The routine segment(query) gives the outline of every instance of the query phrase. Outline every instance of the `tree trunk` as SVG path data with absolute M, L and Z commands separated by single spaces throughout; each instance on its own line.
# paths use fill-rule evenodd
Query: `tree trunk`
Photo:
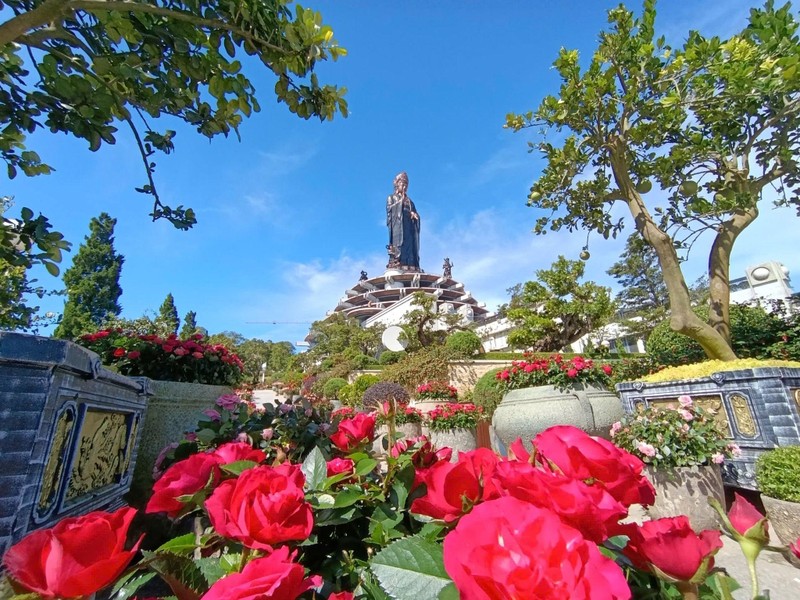
M 758 210 L 754 200 L 751 207 L 745 210 L 739 211 L 729 220 L 721 224 L 710 251 L 708 269 L 710 302 L 708 323 L 731 345 L 730 323 L 730 255 L 735 241 L 741 232 L 755 220 L 758 215 Z
M 688 288 L 680 267 L 680 262 L 672 240 L 667 234 L 656 225 L 629 175 L 625 143 L 617 137 L 610 147 L 609 155 L 614 179 L 629 208 L 637 229 L 646 241 L 656 252 L 669 296 L 671 313 L 670 324 L 672 329 L 693 339 L 699 343 L 709 358 L 723 360 L 735 360 L 736 356 L 727 340 L 713 327 L 701 320 L 692 310 Z

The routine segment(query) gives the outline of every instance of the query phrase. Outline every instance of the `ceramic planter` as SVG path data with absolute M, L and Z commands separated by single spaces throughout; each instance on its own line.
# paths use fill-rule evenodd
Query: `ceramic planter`
M 721 470 L 718 465 L 705 465 L 701 466 L 676 467 L 660 469 L 646 467 L 648 477 L 655 487 L 656 493 L 655 505 L 646 509 L 651 519 L 687 515 L 695 532 L 707 529 L 718 529 L 722 526 L 718 515 L 708 502 L 708 498 L 716 498 L 724 507 L 725 503 Z
M 788 545 L 797 541 L 800 536 L 800 503 L 786 501 L 770 497 L 762 494 L 761 499 L 764 505 L 770 525 L 783 543 L 784 545 Z
M 562 392 L 550 385 L 513 390 L 506 393 L 494 413 L 492 422 L 497 438 L 502 446 L 494 449 L 504 455 L 510 444 L 520 437 L 529 449 L 530 440 L 539 433 L 552 426 L 559 425 L 572 425 L 581 429 L 592 435 L 608 438 L 611 425 L 622 417 L 624 411 L 621 402 L 614 393 L 604 389 L 586 386 Z
M 476 433 L 474 429 L 452 429 L 439 431 L 435 430 L 431 430 L 429 436 L 432 444 L 438 448 L 449 447 L 453 450 L 451 462 L 455 462 L 458 456 L 458 452 L 468 452 L 477 448 Z

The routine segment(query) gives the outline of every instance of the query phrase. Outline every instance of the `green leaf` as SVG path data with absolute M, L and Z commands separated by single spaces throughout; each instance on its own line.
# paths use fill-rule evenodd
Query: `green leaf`
M 336 495 L 334 505 L 335 508 L 341 508 L 353 505 L 360 500 L 368 497 L 359 490 L 350 488 L 351 489 L 346 489 Z
M 322 453 L 318 447 L 315 447 L 304 460 L 301 468 L 306 480 L 306 488 L 309 490 L 320 490 L 325 482 L 327 475 L 327 463 Z
M 146 572 L 132 571 L 117 581 L 112 589 L 111 596 L 118 600 L 126 600 L 135 594 L 138 589 L 157 575 L 153 572 Z
M 167 552 L 180 555 L 191 555 L 197 546 L 195 533 L 190 533 L 172 539 L 161 545 L 155 552 L 158 553 Z
M 198 441 L 199 441 L 205 444 L 209 444 L 215 440 L 218 434 L 212 429 L 205 428 L 200 430 L 196 434 Z
M 207 581 L 210 587 L 218 580 L 225 576 L 229 572 L 219 563 L 221 563 L 220 559 L 211 557 L 207 558 L 195 559 L 195 563 L 198 567 L 203 576 Z
M 43 261 L 44 266 L 50 275 L 56 277 L 59 275 L 60 271 L 59 267 L 55 264 L 51 262 L 47 262 Z
M 395 600 L 437 600 L 441 591 L 452 582 L 445 571 L 443 563 L 443 549 L 441 545 L 427 540 L 419 536 L 412 536 L 394 542 L 377 554 L 370 563 L 370 569 L 378 580 L 382 588 Z
M 367 458 L 361 460 L 357 463 L 355 472 L 357 476 L 361 477 L 372 472 L 378 464 L 377 460 L 371 458 Z
M 455 583 L 450 583 L 442 589 L 438 596 L 438 600 L 459 600 L 460 596 L 454 584 Z
M 221 466 L 222 470 L 234 475 L 240 475 L 244 471 L 258 466 L 258 463 L 248 460 L 241 460 L 230 463 Z

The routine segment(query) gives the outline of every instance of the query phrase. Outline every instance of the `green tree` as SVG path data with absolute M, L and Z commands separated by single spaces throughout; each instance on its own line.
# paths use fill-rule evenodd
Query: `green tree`
M 165 327 L 168 332 L 177 334 L 180 323 L 177 309 L 174 302 L 174 298 L 172 294 L 168 293 L 158 312 L 157 320 L 162 321 Z
M 633 333 L 641 334 L 646 338 L 656 325 L 661 322 L 668 316 L 669 304 L 668 292 L 658 265 L 658 258 L 653 248 L 645 242 L 641 236 L 634 232 L 628 238 L 621 259 L 606 272 L 617 281 L 621 289 L 615 299 L 619 314 L 627 328 Z
M 536 270 L 537 281 L 529 281 L 516 287 L 507 310 L 508 318 L 516 325 L 507 338 L 511 346 L 541 352 L 558 351 L 595 329 L 607 323 L 614 310 L 609 289 L 590 282 L 578 283 L 584 276 L 585 262 L 569 260 L 560 255 L 549 270 Z
M 154 0 L 139 2 L 87 0 L 7 0 L 0 29 L 0 149 L 10 179 L 20 172 L 32 177 L 52 171 L 27 144 L 27 136 L 40 128 L 84 138 L 92 151 L 116 142 L 118 124 L 128 128 L 140 154 L 146 182 L 137 190 L 152 197 L 152 219 L 165 218 L 184 230 L 196 222 L 191 208 L 169 206 L 161 202 L 154 179 L 154 152 L 172 152 L 175 131 L 155 131 L 148 120 L 168 113 L 191 125 L 206 137 L 236 133 L 243 118 L 260 109 L 253 85 L 242 72 L 242 55 L 255 55 L 276 80 L 274 90 L 277 99 L 302 118 L 332 119 L 337 111 L 346 116 L 345 89 L 320 84 L 314 70 L 319 60 L 336 59 L 347 52 L 335 42 L 331 28 L 323 24 L 319 12 L 297 6 L 291 12 L 288 0 L 266 0 L 247 4 L 226 0 Z M 59 234 L 50 231 L 47 219 L 25 207 L 18 223 L 4 217 L 0 231 L 0 257 L 16 265 L 18 260 L 59 262 L 63 241 Z M 15 245 L 15 228 L 22 230 L 24 245 Z
M 328 364 L 338 364 L 353 360 L 362 355 L 369 357 L 376 356 L 380 347 L 381 336 L 384 328 L 380 326 L 366 328 L 362 327 L 356 319 L 337 312 L 323 320 L 317 321 L 311 325 L 310 334 L 313 341 L 310 349 L 302 355 L 302 361 L 305 367 L 309 368 L 324 361 Z
M 611 205 L 620 201 L 628 207 L 635 229 L 656 252 L 669 296 L 671 328 L 696 340 L 709 357 L 728 360 L 736 357 L 730 344 L 729 293 L 729 260 L 736 238 L 756 219 L 766 186 L 779 187 L 778 205 L 798 205 L 798 166 L 800 107 L 800 42 L 790 4 L 776 10 L 771 0 L 761 9 L 751 9 L 748 27 L 725 41 L 691 32 L 683 47 L 676 52 L 655 36 L 655 0 L 645 0 L 641 18 L 621 6 L 609 11 L 610 30 L 601 33 L 599 45 L 585 69 L 581 68 L 577 51 L 562 49 L 554 65 L 563 82 L 558 95 L 546 97 L 535 112 L 508 116 L 506 126 L 515 130 L 533 126 L 560 143 L 542 142 L 530 145 L 543 153 L 547 165 L 530 191 L 528 204 L 547 213 L 536 221 L 535 231 L 589 229 L 608 237 L 618 235 L 626 220 L 612 217 Z M 713 237 L 708 260 L 711 311 L 705 322 L 692 311 L 690 293 L 681 269 L 681 256 L 703 232 Z M 653 206 L 663 200 L 664 193 L 654 189 L 654 183 L 669 195 L 664 206 Z
M 415 308 L 407 313 L 400 324 L 404 331 L 408 342 L 407 351 L 412 352 L 422 348 L 444 344 L 449 334 L 455 331 L 469 329 L 463 323 L 463 316 L 457 313 L 442 313 L 438 311 L 438 303 L 436 297 L 422 292 L 414 292 L 412 303 Z
M 196 311 L 190 311 L 185 314 L 183 325 L 180 331 L 180 338 L 185 339 L 197 332 Z
M 92 219 L 89 225 L 90 232 L 76 254 L 72 265 L 64 274 L 64 280 L 67 296 L 62 321 L 53 333 L 56 338 L 74 339 L 82 334 L 97 329 L 110 316 L 119 315 L 121 308 L 118 302 L 122 292 L 119 282 L 124 257 L 115 251 L 113 234 L 116 221 L 106 213 L 102 213 L 97 217 Z

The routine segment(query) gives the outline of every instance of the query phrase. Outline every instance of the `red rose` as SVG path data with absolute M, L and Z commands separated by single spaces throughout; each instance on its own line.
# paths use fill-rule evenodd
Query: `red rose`
M 596 545 L 585 540 L 578 531 L 566 525 L 552 512 L 511 497 L 505 497 L 481 504 L 463 518 L 444 539 L 444 564 L 461 597 L 473 600 L 489 600 L 497 598 L 539 598 L 551 600 L 627 600 L 632 596 L 621 568 L 600 553 Z
M 342 452 L 349 452 L 361 445 L 372 441 L 375 436 L 375 416 L 362 413 L 358 413 L 352 418 L 342 420 L 338 426 L 337 432 L 330 437 L 332 443 Z
M 353 600 L 354 598 L 353 593 L 348 591 L 344 591 L 335 593 L 328 596 L 328 600 Z
M 127 351 L 123 348 L 116 348 L 113 353 L 114 358 L 120 358 L 125 356 L 126 352 Z
M 153 493 L 146 507 L 146 513 L 167 512 L 168 516 L 173 518 L 179 515 L 187 505 L 177 498 L 186 495 L 193 495 L 204 489 L 211 479 L 212 486 L 218 482 L 220 477 L 219 459 L 213 455 L 200 452 L 172 465 L 153 486 Z
M 471 509 L 474 504 L 498 496 L 498 491 L 492 477 L 498 462 L 497 456 L 491 450 L 480 448 L 466 453 L 460 453 L 457 462 L 441 461 L 434 464 L 424 476 L 424 482 L 427 486 L 426 495 L 414 500 L 411 509 L 415 513 L 429 516 L 449 523 L 456 520 Z
M 256 559 L 248 563 L 241 573 L 233 573 L 217 581 L 202 598 L 202 600 L 259 600 L 266 598 L 273 600 L 295 600 L 305 592 L 322 584 L 320 576 L 305 578 L 303 565 L 293 562 L 295 555 L 285 546 L 277 549 L 267 557 Z
M 308 538 L 313 527 L 313 515 L 311 507 L 305 500 L 303 488 L 304 476 L 299 465 L 285 463 L 277 467 L 262 466 L 244 471 L 237 479 L 225 481 L 217 488 L 205 504 L 211 523 L 220 535 L 237 540 L 249 548 L 271 550 L 272 545 L 292 540 L 302 541 Z
M 135 350 L 128 353 L 127 358 L 131 360 L 135 360 L 139 358 L 141 354 L 140 351 Z
M 608 441 L 590 436 L 578 428 L 571 426 L 554 426 L 537 435 L 532 443 L 536 450 L 537 459 L 546 467 L 551 463 L 567 476 L 582 480 L 591 480 L 604 486 L 614 498 L 626 506 L 633 504 L 652 505 L 655 499 L 655 491 L 652 485 L 643 474 L 644 465 L 641 460 Z
M 735 492 L 735 498 L 727 515 L 733 528 L 742 536 L 750 539 L 761 540 L 766 544 L 769 538 L 768 531 L 768 523 L 766 517 L 759 512 L 755 507 L 739 494 Z
M 567 372 L 568 377 L 573 378 L 577 377 L 578 373 L 578 370 L 571 368 L 572 369 L 568 369 Z
M 390 452 L 391 456 L 395 458 L 408 451 L 413 450 L 412 459 L 412 463 L 415 469 L 415 476 L 413 488 L 415 488 L 422 484 L 427 473 L 431 467 L 441 461 L 449 462 L 452 455 L 452 449 L 448 447 L 436 449 L 425 436 L 420 436 L 411 438 L 404 438 L 396 442 Z
M 693 531 L 686 516 L 644 521 L 641 525 L 629 524 L 625 526 L 624 532 L 630 539 L 623 552 L 637 568 L 648 570 L 654 568 L 671 578 L 680 581 L 699 583 L 705 580 L 706 574 L 714 565 L 714 555 L 722 547 L 721 532 L 717 530 L 705 530 L 698 534 Z
M 124 551 L 127 532 L 137 510 L 126 506 L 113 513 L 94 512 L 75 518 L 65 518 L 52 528 L 34 531 L 8 550 L 3 559 L 4 565 L 15 585 L 44 598 L 82 598 L 90 595 L 114 582 L 130 562 L 138 549 L 141 538 L 130 551 Z
M 610 365 L 606 364 L 605 364 L 601 367 L 605 374 L 610 376 L 612 373 L 612 368 Z
M 220 464 L 227 464 L 239 461 L 252 461 L 257 463 L 261 463 L 266 459 L 266 455 L 262 450 L 253 448 L 249 443 L 241 442 L 230 442 L 220 446 L 211 453 L 215 456 Z
M 567 524 L 577 529 L 588 539 L 600 544 L 609 537 L 615 529 L 619 521 L 627 515 L 627 508 L 617 501 L 601 486 L 588 485 L 581 481 L 545 471 L 523 462 L 502 462 L 496 467 L 495 478 L 504 495 L 509 495 L 540 507 L 549 509 L 556 514 Z
M 327 477 L 331 477 L 343 473 L 353 473 L 355 470 L 355 465 L 354 461 L 348 458 L 336 458 L 327 462 Z

